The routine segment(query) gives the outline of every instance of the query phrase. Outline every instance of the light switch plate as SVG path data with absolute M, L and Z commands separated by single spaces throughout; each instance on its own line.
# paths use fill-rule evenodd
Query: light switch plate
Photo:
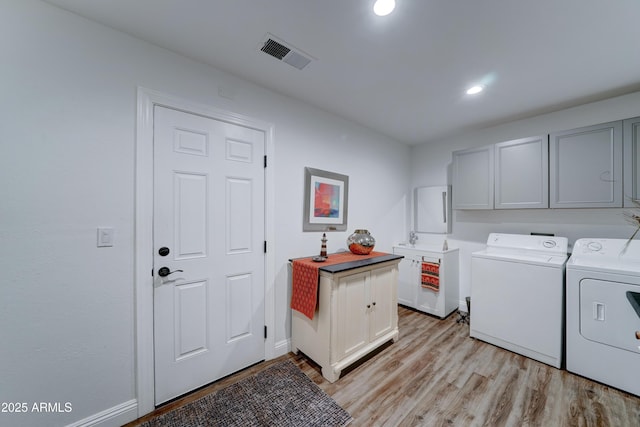
M 99 227 L 97 230 L 97 247 L 112 247 L 114 242 L 114 229 L 110 227 Z

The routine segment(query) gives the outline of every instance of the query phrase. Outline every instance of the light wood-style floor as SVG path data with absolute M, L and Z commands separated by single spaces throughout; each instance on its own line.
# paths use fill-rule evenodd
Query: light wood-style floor
M 469 325 L 456 322 L 456 314 L 442 320 L 399 306 L 399 323 L 400 337 L 396 343 L 386 345 L 370 357 L 343 372 L 340 379 L 332 384 L 322 377 L 318 366 L 304 355 L 289 354 L 268 362 L 264 362 L 217 382 L 168 405 L 128 425 L 134 427 L 142 421 L 199 398 L 287 358 L 292 360 L 317 384 L 355 418 L 350 426 L 540 426 L 548 427 L 565 426 L 604 426 L 609 427 L 640 426 L 640 398 L 538 362 L 469 337 Z M 640 365 L 634 373 L 640 377 Z

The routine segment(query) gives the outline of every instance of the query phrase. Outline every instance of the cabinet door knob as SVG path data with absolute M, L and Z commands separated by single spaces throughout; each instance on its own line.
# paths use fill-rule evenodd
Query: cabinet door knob
M 374 307 L 376 304 L 376 302 L 371 303 L 373 304 Z
M 368 303 L 367 308 L 370 308 L 372 306 L 369 304 Z

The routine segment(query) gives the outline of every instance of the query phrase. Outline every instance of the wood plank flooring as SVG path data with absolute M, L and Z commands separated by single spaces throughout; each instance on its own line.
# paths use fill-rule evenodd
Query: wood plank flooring
M 332 384 L 322 377 L 318 366 L 304 355 L 289 354 L 278 359 L 262 363 L 222 380 L 157 410 L 153 413 L 128 425 L 135 426 L 147 419 L 199 398 L 287 358 L 292 360 L 317 384 L 355 418 L 349 426 L 426 426 L 604 426 L 609 427 L 640 426 L 640 398 L 538 362 L 469 337 L 469 325 L 455 323 L 455 314 L 443 320 L 399 306 L 399 323 L 400 337 L 396 343 L 385 345 L 371 356 L 344 371 L 338 381 Z

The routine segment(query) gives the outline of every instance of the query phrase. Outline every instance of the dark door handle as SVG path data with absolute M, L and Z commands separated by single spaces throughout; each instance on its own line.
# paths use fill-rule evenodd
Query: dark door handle
M 181 270 L 169 271 L 171 270 L 167 267 L 161 267 L 158 271 L 158 275 L 161 277 L 165 277 L 171 274 L 178 272 L 183 272 L 183 270 Z

